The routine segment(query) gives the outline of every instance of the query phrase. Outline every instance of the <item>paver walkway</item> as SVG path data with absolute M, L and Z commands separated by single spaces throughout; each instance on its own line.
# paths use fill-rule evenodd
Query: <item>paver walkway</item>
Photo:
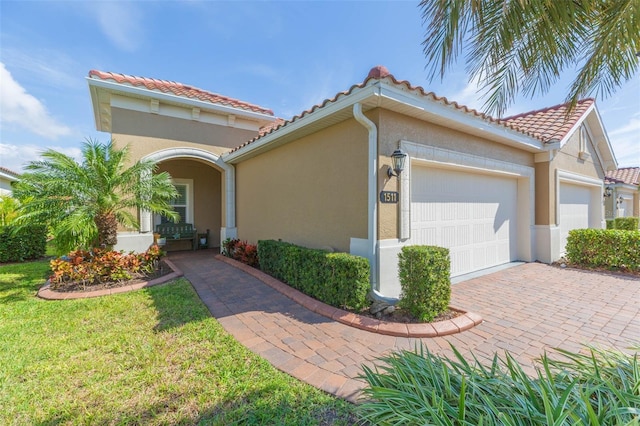
M 279 369 L 320 389 L 351 401 L 356 401 L 365 383 L 357 378 L 363 364 L 372 365 L 378 356 L 402 349 L 412 349 L 422 342 L 434 353 L 452 355 L 450 343 L 467 356 L 471 351 L 482 361 L 491 359 L 497 350 L 501 355 L 506 349 L 529 370 L 533 371 L 534 360 L 555 347 L 578 352 L 585 343 L 625 350 L 632 344 L 640 342 L 640 282 L 637 278 L 558 268 L 536 263 L 526 264 L 453 285 L 452 290 L 452 305 L 480 314 L 486 320 L 481 324 L 461 333 L 442 337 L 417 339 L 382 335 L 343 325 L 307 309 L 241 270 L 215 259 L 211 251 L 172 253 L 169 258 L 182 270 L 212 314 L 238 341 Z

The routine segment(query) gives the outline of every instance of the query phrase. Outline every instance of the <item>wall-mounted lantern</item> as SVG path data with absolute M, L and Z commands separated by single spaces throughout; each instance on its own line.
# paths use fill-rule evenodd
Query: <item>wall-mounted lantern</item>
M 392 153 L 391 158 L 392 162 L 392 166 L 387 169 L 387 173 L 389 178 L 394 177 L 392 176 L 398 177 L 400 173 L 404 170 L 407 154 L 401 150 L 397 149 Z
M 612 196 L 613 191 L 611 187 L 609 186 L 607 186 L 604 191 L 604 192 L 603 196 L 607 198 Z

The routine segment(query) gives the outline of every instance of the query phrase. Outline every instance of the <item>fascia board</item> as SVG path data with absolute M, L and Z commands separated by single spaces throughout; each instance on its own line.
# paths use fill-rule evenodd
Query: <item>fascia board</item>
M 343 97 L 324 107 L 287 124 L 282 128 L 273 133 L 264 136 L 255 142 L 249 144 L 233 152 L 222 155 L 223 160 L 228 163 L 235 164 L 246 158 L 250 158 L 256 151 L 261 150 L 279 139 L 285 137 L 310 124 L 323 119 L 358 102 L 362 102 L 371 97 L 377 97 L 379 90 L 376 84 L 359 89 L 357 89 L 352 93 Z
M 87 77 L 90 86 L 98 88 L 103 88 L 112 91 L 135 95 L 167 102 L 175 103 L 187 106 L 213 111 L 227 115 L 241 116 L 245 118 L 261 121 L 272 122 L 276 120 L 274 116 L 216 104 L 182 97 L 168 93 L 156 92 L 141 88 Z
M 582 115 L 560 141 L 561 149 L 565 145 L 574 133 L 578 130 L 581 125 L 586 119 L 591 112 L 596 107 L 594 102 Z
M 456 123 L 462 127 L 465 132 L 480 136 L 492 140 L 499 139 L 499 142 L 510 142 L 510 145 L 534 152 L 541 152 L 546 150 L 545 144 L 537 139 L 528 136 L 499 124 L 488 122 L 469 113 L 464 112 L 435 100 L 425 100 L 424 97 L 409 93 L 398 88 L 391 86 L 384 85 L 381 89 L 381 96 L 387 99 L 389 99 Z
M 11 182 L 18 181 L 19 179 L 20 178 L 11 174 L 5 173 L 4 171 L 0 170 L 0 177 L 1 177 Z
M 607 146 L 607 148 L 612 159 L 616 170 L 618 168 L 618 163 L 609 138 L 605 127 L 602 120 L 598 109 L 594 103 L 592 107 L 599 125 L 602 130 Z M 596 145 L 596 149 L 598 149 L 597 147 Z M 595 144 L 598 145 L 600 144 Z
M 96 129 L 100 131 L 104 131 L 103 130 L 100 125 L 101 121 L 100 116 L 98 88 L 90 83 L 95 80 L 87 77 L 90 94 L 92 105 L 95 124 Z

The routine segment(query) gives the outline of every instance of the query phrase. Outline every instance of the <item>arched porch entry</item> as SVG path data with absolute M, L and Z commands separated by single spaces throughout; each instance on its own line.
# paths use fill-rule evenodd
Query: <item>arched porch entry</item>
M 204 150 L 193 148 L 172 148 L 155 152 L 144 157 L 157 163 L 159 172 L 167 171 L 171 176 L 174 182 L 185 196 L 181 205 L 177 207 L 183 216 L 181 221 L 194 224 L 200 234 L 209 230 L 209 247 L 219 247 L 221 242 L 227 238 L 234 238 L 237 234 L 235 223 L 235 178 L 233 166 L 224 163 L 218 155 Z M 151 232 L 162 218 L 146 212 L 140 212 L 141 232 Z M 178 243 L 185 243 L 185 247 L 190 246 L 189 242 L 175 242 L 175 248 L 179 249 Z

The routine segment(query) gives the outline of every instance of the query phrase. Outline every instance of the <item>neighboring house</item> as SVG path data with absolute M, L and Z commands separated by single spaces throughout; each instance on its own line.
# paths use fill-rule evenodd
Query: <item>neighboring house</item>
M 627 167 L 607 172 L 605 179 L 605 192 L 607 195 L 605 198 L 605 215 L 606 219 L 612 219 L 616 217 L 640 217 L 640 167 Z
M 19 180 L 20 175 L 17 173 L 3 167 L 0 167 L 0 196 L 8 195 L 12 195 L 12 188 L 11 183 Z
M 397 255 L 404 244 L 427 244 L 450 248 L 453 277 L 519 260 L 551 262 L 561 258 L 569 229 L 604 227 L 603 182 L 606 172 L 617 168 L 616 160 L 593 99 L 582 100 L 567 119 L 565 104 L 500 120 L 489 117 L 393 77 L 384 67 L 374 67 L 364 81 L 287 121 L 279 120 L 268 109 L 173 82 L 91 71 L 88 80 L 98 130 L 111 132 L 118 145 L 130 144 L 133 157 L 158 160 L 161 169 L 169 172 L 186 195 L 179 207 L 186 210 L 186 219 L 200 228 L 215 231 L 214 242 L 233 236 L 254 243 L 261 239 L 280 239 L 305 246 L 347 252 L 367 257 L 372 265 L 372 287 L 382 296 L 396 297 L 401 293 L 397 275 Z M 407 154 L 405 167 L 398 177 L 388 175 L 393 151 L 400 149 Z M 159 220 L 141 211 L 141 232 L 134 238 L 150 240 L 148 233 Z

